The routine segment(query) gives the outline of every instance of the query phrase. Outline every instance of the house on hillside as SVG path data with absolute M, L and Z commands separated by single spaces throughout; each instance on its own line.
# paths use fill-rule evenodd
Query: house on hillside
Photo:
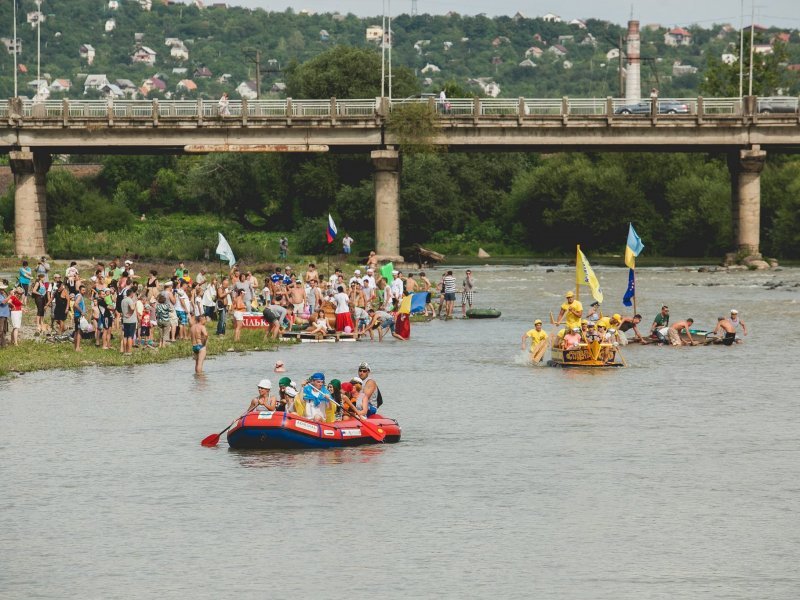
M 442 45 L 443 46 L 443 50 L 444 52 L 448 52 L 452 47 L 453 46 L 453 42 L 449 41 L 444 41 Z
M 776 42 L 780 42 L 785 44 L 789 43 L 791 38 L 791 34 L 786 32 L 782 32 L 773 36 L 771 40 L 771 44 L 775 44 Z
M 423 48 L 429 46 L 431 41 L 429 40 L 418 40 L 413 46 L 417 53 L 421 55 L 423 52 Z
M 155 64 L 156 58 L 156 52 L 150 48 L 146 46 L 142 46 L 139 48 L 137 48 L 131 57 L 132 63 L 146 64 L 151 66 Z
M 532 46 L 525 51 L 525 57 L 528 58 L 533 57 L 538 59 L 544 54 L 544 50 L 538 47 Z
M 131 80 L 122 78 L 124 79 L 116 79 L 114 82 L 116 86 L 120 88 L 124 95 L 129 98 L 133 98 L 136 96 L 138 89 L 137 87 Z
M 108 10 L 113 10 L 115 11 L 119 9 L 119 1 L 117 0 L 109 0 L 107 6 Z
M 420 70 L 422 74 L 423 73 L 438 73 L 442 70 L 439 67 L 434 64 L 430 63 L 428 63 Z
M 585 46 L 589 46 L 596 47 L 597 45 L 597 41 L 595 37 L 590 33 L 587 33 L 583 40 L 580 43 L 580 45 Z
M 483 90 L 486 95 L 490 97 L 495 98 L 500 94 L 501 90 L 500 86 L 496 82 L 492 81 L 483 87 Z
M 565 60 L 562 65 L 565 70 L 571 69 L 573 67 L 573 63 L 571 61 L 567 60 Z
M 492 46 L 496 48 L 503 44 L 508 44 L 510 43 L 510 39 L 508 37 L 504 36 L 499 36 L 495 38 L 494 38 L 492 42 Z
M 106 75 L 104 74 L 88 74 L 84 82 L 84 94 L 85 94 L 92 90 L 100 90 L 104 86 L 110 83 Z
M 677 77 L 696 74 L 698 72 L 698 68 L 694 66 L 688 65 L 683 65 L 680 61 L 676 61 L 673 63 L 672 72 L 673 77 Z
M 609 60 L 613 60 L 618 59 L 620 55 L 620 51 L 616 48 L 611 48 L 606 54 L 607 59 Z
M 13 54 L 15 44 L 13 39 L 5 37 L 0 38 L 0 43 L 2 43 L 6 50 L 9 54 Z M 22 44 L 21 39 L 17 38 L 16 41 L 16 51 L 18 55 L 22 53 Z
M 692 44 L 692 34 L 684 28 L 679 27 L 670 30 L 664 34 L 664 43 L 669 46 L 675 47 L 680 46 L 687 46 Z
M 204 66 L 195 70 L 194 75 L 194 79 L 203 78 L 212 78 L 212 73 L 208 67 Z
M 92 45 L 88 44 L 82 44 L 79 49 L 79 54 L 80 58 L 86 60 L 88 65 L 92 65 L 95 57 L 95 50 Z
M 104 27 L 105 33 L 109 33 L 115 30 L 116 26 L 116 22 L 114 18 L 110 18 L 106 20 Z
M 529 59 L 525 59 L 518 64 L 519 67 L 528 68 L 534 68 L 538 66 L 533 62 L 533 61 Z
M 556 44 L 548 48 L 548 52 L 558 57 L 562 57 L 567 55 L 568 51 L 565 47 L 559 44 Z
M 126 96 L 119 87 L 114 84 L 109 82 L 98 89 L 100 92 L 109 98 L 116 99 L 124 98 Z
M 379 42 L 383 39 L 384 31 L 382 27 L 377 25 L 371 25 L 366 28 L 366 34 L 365 32 L 366 41 L 371 42 Z
M 151 11 L 152 7 L 152 0 L 138 0 L 140 6 L 143 10 L 147 11 Z
M 572 35 L 561 35 L 556 39 L 558 39 L 558 43 L 562 45 L 566 43 L 573 43 L 574 41 L 574 36 Z
M 175 89 L 179 92 L 181 91 L 192 92 L 197 91 L 197 84 L 190 79 L 184 79 L 179 81 Z
M 41 21 L 42 23 L 46 21 L 46 16 L 39 11 L 35 11 L 27 13 L 27 21 L 31 26 L 32 28 L 36 28 L 38 23 Z
M 738 61 L 738 56 L 734 54 L 730 53 L 723 53 L 721 56 L 721 60 L 724 64 L 731 65 Z
M 580 29 L 587 29 L 587 25 L 585 21 L 580 19 L 571 19 L 573 20 L 569 21 L 569 25 L 574 26 Z
M 340 22 L 346 20 L 346 16 L 338 12 L 334 12 L 332 16 L 331 17 L 333 21 Z
M 330 37 L 330 35 L 328 31 L 324 29 L 319 30 L 319 37 L 321 42 L 325 42 L 329 41 Z
M 186 67 L 174 67 L 171 72 L 176 75 L 183 76 L 187 74 L 188 72 L 188 68 Z
M 753 50 L 754 54 L 769 55 L 773 54 L 774 50 L 772 44 L 753 44 Z
M 516 22 L 527 18 L 524 14 L 518 11 L 512 18 L 512 20 Z
M 561 23 L 562 21 L 561 17 L 555 14 L 551 13 L 548 13 L 541 17 L 543 21 L 555 23 Z
M 257 86 L 255 81 L 250 80 L 242 82 L 236 87 L 236 93 L 243 99 L 249 100 L 253 100 L 258 99 Z
M 183 61 L 188 60 L 189 56 L 188 50 L 184 44 L 180 43 L 172 46 L 170 51 L 170 55 L 174 60 Z
M 270 90 L 273 94 L 274 93 L 282 94 L 286 92 L 286 84 L 283 82 L 276 82 L 271 86 Z
M 65 93 L 71 91 L 72 84 L 69 79 L 55 79 L 49 87 L 50 93 Z
M 149 78 L 144 81 L 141 88 L 143 95 L 147 95 L 154 91 L 160 92 L 162 93 L 166 92 L 167 86 L 165 82 L 159 78 L 155 76 Z

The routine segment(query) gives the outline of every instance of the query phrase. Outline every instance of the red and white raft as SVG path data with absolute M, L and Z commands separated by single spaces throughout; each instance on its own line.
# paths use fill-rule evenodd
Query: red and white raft
M 240 449 L 287 449 L 336 448 L 381 443 L 368 433 L 358 420 L 351 419 L 329 423 L 319 423 L 296 415 L 278 411 L 272 412 L 251 412 L 238 419 L 227 432 L 227 439 L 231 448 Z M 401 429 L 396 420 L 383 417 L 377 414 L 368 419 L 368 423 L 385 435 L 383 443 L 395 443 L 400 441 Z

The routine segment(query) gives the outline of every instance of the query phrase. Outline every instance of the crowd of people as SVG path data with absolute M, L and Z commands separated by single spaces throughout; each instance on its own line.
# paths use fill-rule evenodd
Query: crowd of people
M 272 394 L 273 386 L 269 379 L 263 379 L 257 384 L 258 395 L 251 400 L 248 411 L 279 411 L 297 415 L 314 421 L 330 423 L 348 418 L 367 418 L 375 414 L 384 401 L 376 381 L 367 362 L 362 362 L 358 368 L 357 375 L 349 379 L 330 379 L 327 384 L 324 373 L 318 371 L 304 379 L 299 385 L 288 376 L 281 377 L 278 382 L 277 396 Z M 279 361 L 275 366 L 275 373 L 285 373 L 283 362 Z
M 139 274 L 132 259 L 115 258 L 107 263 L 97 262 L 88 273 L 73 260 L 63 272 L 52 272 L 47 257 L 42 257 L 34 269 L 23 260 L 14 286 L 6 280 L 0 282 L 0 345 L 6 345 L 6 331 L 11 331 L 11 344 L 18 344 L 21 336 L 23 312 L 35 310 L 35 336 L 52 335 L 71 340 L 77 352 L 84 343 L 92 343 L 105 350 L 112 350 L 112 338 L 119 341 L 118 351 L 130 356 L 136 348 L 157 349 L 180 340 L 190 340 L 196 359 L 196 371 L 202 372 L 208 336 L 207 321 L 216 320 L 215 335 L 225 336 L 232 324 L 234 341 L 239 341 L 246 314 L 263 316 L 267 337 L 277 338 L 296 325 L 304 325 L 307 332 L 321 337 L 334 333 L 382 341 L 387 334 L 401 341 L 407 340 L 407 330 L 398 327 L 398 322 L 409 316 L 399 314 L 399 308 L 405 295 L 427 292 L 424 314 L 451 316 L 456 296 L 456 281 L 452 271 L 445 272 L 438 284 L 433 284 L 423 271 L 404 273 L 395 268 L 390 279 L 379 275 L 376 253 L 371 252 L 365 264 L 347 277 L 339 267 L 328 277 L 321 275 L 313 262 L 300 275 L 290 266 L 276 267 L 260 281 L 254 272 L 234 266 L 226 273 L 212 274 L 202 268 L 192 276 L 183 261 L 165 279 L 155 270 Z M 462 312 L 471 307 L 475 283 L 468 269 L 462 284 Z M 434 292 L 438 292 L 438 312 L 432 301 Z
M 630 340 L 645 344 L 668 344 L 674 346 L 701 344 L 701 339 L 695 339 L 692 335 L 694 320 L 689 318 L 670 323 L 669 308 L 665 304 L 654 318 L 647 335 L 643 336 L 639 330 L 643 315 L 623 316 L 618 313 L 603 317 L 599 302 L 593 302 L 584 315 L 583 306 L 572 291 L 568 291 L 553 324 L 565 326 L 552 336 L 546 332 L 540 319 L 534 320 L 534 327 L 522 335 L 522 349 L 529 341 L 531 354 L 541 361 L 542 350 L 549 341 L 551 347 L 566 350 L 582 348 L 595 341 L 610 346 L 626 345 Z M 716 326 L 710 336 L 727 346 L 741 341 L 736 334 L 741 330 L 742 335 L 747 336 L 747 328 L 736 309 L 731 309 L 729 317 L 718 317 Z M 626 336 L 630 330 L 634 334 L 631 339 Z

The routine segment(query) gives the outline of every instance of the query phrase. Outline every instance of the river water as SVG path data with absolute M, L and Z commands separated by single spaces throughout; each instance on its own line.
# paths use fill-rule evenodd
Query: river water
M 693 316 L 698 326 L 713 327 L 717 317 L 736 307 L 752 333 L 737 347 L 668 348 L 629 346 L 624 352 L 630 368 L 599 372 L 580 372 L 526 365 L 518 343 L 534 318 L 556 311 L 574 276 L 570 269 L 477 267 L 477 305 L 502 309 L 500 320 L 431 322 L 412 326 L 412 342 L 305 344 L 266 354 L 228 355 L 208 361 L 206 377 L 196 379 L 189 361 L 141 367 L 36 373 L 0 382 L 0 479 L 0 598 L 364 598 L 653 598 L 797 598 L 800 593 L 800 472 L 797 355 L 800 287 L 764 287 L 771 282 L 799 283 L 800 270 L 759 273 L 701 273 L 678 269 L 639 270 L 639 307 L 647 322 L 668 302 L 673 320 Z M 200 447 L 200 439 L 223 428 L 245 408 L 257 385 L 280 356 L 295 379 L 316 370 L 342 378 L 353 375 L 359 362 L 368 359 L 385 396 L 384 414 L 398 419 L 404 432 L 401 444 L 334 451 L 242 452 L 229 450 L 223 437 L 216 450 Z M 597 269 L 606 291 L 606 309 L 619 309 L 627 271 Z

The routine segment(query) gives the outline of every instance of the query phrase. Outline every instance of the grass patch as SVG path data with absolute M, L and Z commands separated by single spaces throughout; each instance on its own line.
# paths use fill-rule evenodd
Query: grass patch
M 175 342 L 164 348 L 156 350 L 144 349 L 134 349 L 132 356 L 124 356 L 118 351 L 121 332 L 113 336 L 112 344 L 113 350 L 103 350 L 94 346 L 94 340 L 82 340 L 81 345 L 82 352 L 75 352 L 71 342 L 51 343 L 42 341 L 38 338 L 24 340 L 17 346 L 8 346 L 0 352 L 0 376 L 6 376 L 10 374 L 55 369 L 77 369 L 86 367 L 140 365 L 166 362 L 177 359 L 192 359 L 191 344 L 189 340 Z M 220 355 L 232 348 L 234 352 L 261 351 L 275 350 L 279 344 L 272 340 L 265 340 L 263 330 L 242 330 L 240 342 L 234 342 L 231 327 L 225 337 L 214 336 L 216 322 L 208 325 L 209 335 L 207 356 Z M 193 361 L 181 367 L 191 371 L 194 367 Z

